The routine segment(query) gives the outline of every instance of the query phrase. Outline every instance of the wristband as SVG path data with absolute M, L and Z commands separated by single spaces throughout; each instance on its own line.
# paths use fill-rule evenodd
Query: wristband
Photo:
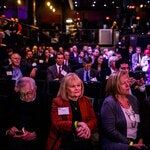
M 74 123 L 74 127 L 77 128 L 78 125 L 78 121 L 75 121 Z
M 131 147 L 133 145 L 133 141 L 132 140 L 129 144 Z

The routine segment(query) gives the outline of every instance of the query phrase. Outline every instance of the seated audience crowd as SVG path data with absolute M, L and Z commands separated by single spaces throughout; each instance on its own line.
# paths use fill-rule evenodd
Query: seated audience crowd
M 3 144 L 5 150 L 8 145 L 11 150 L 31 150 L 35 149 L 40 150 L 60 150 L 79 149 L 87 150 L 94 149 L 92 138 L 93 134 L 93 130 L 98 129 L 99 139 L 97 149 L 108 150 L 148 149 L 150 144 L 150 132 L 149 127 L 150 123 L 148 114 L 150 113 L 149 97 L 146 91 L 146 87 L 150 82 L 150 51 L 149 44 L 144 51 L 138 45 L 134 51 L 132 46 L 127 47 L 118 45 L 118 49 L 101 48 L 97 46 L 93 47 L 86 45 L 80 48 L 76 44 L 65 49 L 62 45 L 56 49 L 52 46 L 34 45 L 33 47 L 25 46 L 24 51 L 13 48 L 7 49 L 6 53 L 7 57 L 0 61 L 0 80 L 15 80 L 14 93 L 8 96 L 10 100 L 8 115 L 6 115 L 0 131 L 0 136 L 4 136 L 7 144 Z M 101 84 L 101 93 L 99 93 L 101 99 L 98 99 L 98 112 L 96 112 L 91 102 L 91 97 L 86 97 L 84 86 L 85 83 L 94 83 Z M 56 82 L 60 84 L 56 91 L 57 95 L 50 99 L 47 92 L 49 82 Z M 40 81 L 44 81 L 46 88 L 40 92 L 41 85 L 37 86 Z

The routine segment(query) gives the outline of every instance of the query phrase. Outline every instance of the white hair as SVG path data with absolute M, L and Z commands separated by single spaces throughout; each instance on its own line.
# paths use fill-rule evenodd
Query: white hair
M 114 50 L 109 50 L 108 53 L 108 58 L 109 58 L 115 54 Z
M 118 60 L 117 56 L 111 56 L 108 60 L 108 65 L 110 68 L 110 63 L 113 61 L 117 61 Z
M 26 86 L 27 82 L 28 83 L 30 84 L 32 89 L 34 89 L 36 86 L 35 80 L 33 78 L 29 77 L 23 77 L 19 79 L 18 79 L 16 83 L 16 85 L 19 90 L 25 86 Z

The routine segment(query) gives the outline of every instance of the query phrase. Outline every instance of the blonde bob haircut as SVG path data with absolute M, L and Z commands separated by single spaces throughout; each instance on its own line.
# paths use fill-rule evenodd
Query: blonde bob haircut
M 120 86 L 121 82 L 120 84 L 120 78 L 125 75 L 125 76 L 129 77 L 128 73 L 127 73 L 123 71 L 119 71 L 119 72 L 112 73 L 109 78 L 107 82 L 105 92 L 106 90 L 106 96 L 112 95 L 115 99 L 116 97 L 116 95 L 121 94 Z
M 69 73 L 64 77 L 63 78 L 61 82 L 57 96 L 60 97 L 65 100 L 70 100 L 68 98 L 68 94 L 67 90 L 68 86 L 75 82 L 78 83 L 82 84 L 81 85 L 81 91 L 82 89 L 80 97 L 82 97 L 84 92 L 84 86 L 82 80 L 74 73 Z

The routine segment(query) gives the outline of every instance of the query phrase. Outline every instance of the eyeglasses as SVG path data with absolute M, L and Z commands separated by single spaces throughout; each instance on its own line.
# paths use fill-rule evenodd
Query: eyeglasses
M 20 92 L 20 97 L 24 98 L 27 97 L 31 97 L 33 95 L 33 91 L 35 90 L 31 90 L 31 91 L 24 92 Z
M 129 67 L 121 67 L 122 70 L 129 70 Z
M 17 60 L 21 60 L 21 58 L 16 57 L 12 57 L 12 59 Z

